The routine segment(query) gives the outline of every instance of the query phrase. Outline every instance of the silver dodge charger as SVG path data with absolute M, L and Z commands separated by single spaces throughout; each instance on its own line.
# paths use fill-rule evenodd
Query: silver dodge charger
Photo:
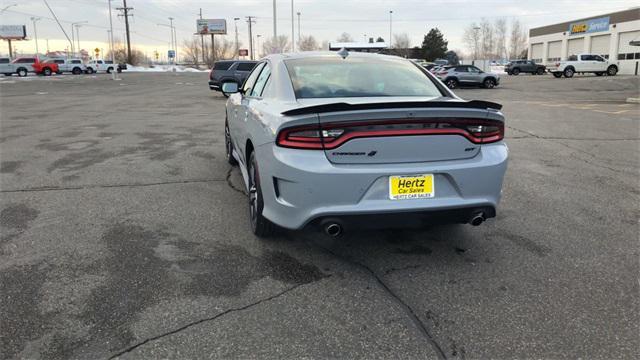
M 223 92 L 231 95 L 226 104 L 225 139 L 227 160 L 233 165 L 239 165 L 249 196 L 250 219 L 253 232 L 260 237 L 268 236 L 276 225 L 288 229 L 318 227 L 330 236 L 338 236 L 347 229 L 365 227 L 416 227 L 442 223 L 467 223 L 478 225 L 488 218 L 495 217 L 507 164 L 508 150 L 504 141 L 504 118 L 499 104 L 485 101 L 466 101 L 459 98 L 430 73 L 411 61 L 391 56 L 342 51 L 338 52 L 317 52 L 271 55 L 261 60 L 241 87 L 234 83 L 223 83 Z

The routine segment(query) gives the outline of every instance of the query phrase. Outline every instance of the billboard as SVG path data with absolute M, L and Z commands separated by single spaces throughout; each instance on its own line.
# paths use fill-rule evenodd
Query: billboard
M 609 31 L 609 17 L 603 17 L 599 18 L 587 20 L 570 24 L 569 31 L 570 35 L 591 33 L 605 31 Z
M 7 40 L 22 40 L 26 38 L 26 25 L 0 25 L 0 39 Z
M 226 19 L 197 19 L 197 34 L 203 35 L 212 34 L 227 34 Z

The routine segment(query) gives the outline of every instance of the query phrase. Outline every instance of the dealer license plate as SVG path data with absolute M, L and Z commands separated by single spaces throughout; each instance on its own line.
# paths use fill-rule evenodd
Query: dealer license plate
M 409 199 L 434 198 L 434 178 L 433 174 L 425 174 L 421 175 L 401 176 L 389 176 L 389 196 L 391 200 L 405 200 Z

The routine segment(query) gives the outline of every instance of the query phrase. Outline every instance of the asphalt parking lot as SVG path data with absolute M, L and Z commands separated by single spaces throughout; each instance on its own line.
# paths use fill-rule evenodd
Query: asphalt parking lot
M 478 227 L 451 224 L 417 231 L 379 231 L 348 233 L 337 241 L 310 232 L 284 232 L 265 242 L 254 237 L 249 230 L 247 200 L 237 168 L 231 168 L 224 159 L 224 97 L 207 89 L 207 73 L 123 73 L 119 82 L 105 76 L 67 76 L 0 80 L 0 212 L 0 353 L 2 358 L 304 358 L 640 358 L 639 235 L 640 106 L 624 102 L 627 97 L 638 96 L 640 78 L 626 76 L 555 79 L 549 75 L 505 77 L 498 89 L 456 89 L 462 98 L 491 100 L 504 104 L 510 159 L 499 216 Z

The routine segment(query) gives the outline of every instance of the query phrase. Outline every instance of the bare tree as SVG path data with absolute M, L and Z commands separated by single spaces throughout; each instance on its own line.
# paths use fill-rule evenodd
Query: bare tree
M 495 41 L 494 30 L 492 25 L 486 18 L 482 18 L 480 24 L 480 56 L 485 60 L 489 59 L 494 57 L 495 51 Z
M 409 37 L 407 33 L 402 33 L 400 34 L 394 34 L 393 46 L 395 47 L 402 48 L 410 48 L 410 41 Z
M 271 37 L 266 40 L 263 44 L 263 52 L 265 55 L 278 53 L 282 53 L 289 49 L 290 49 L 290 43 L 288 37 L 285 35 L 279 35 L 276 37 Z
M 311 35 L 307 36 L 302 36 L 300 40 L 298 42 L 298 50 L 303 51 L 314 51 L 319 49 L 319 46 L 317 40 Z
M 349 34 L 345 32 L 344 32 L 337 38 L 337 42 L 352 42 L 354 41 L 352 36 Z
M 521 54 L 527 47 L 527 36 L 526 31 L 518 19 L 513 19 L 511 23 L 511 29 L 509 43 L 509 58 L 514 59 L 518 58 Z
M 188 40 L 183 41 L 183 51 L 182 58 L 184 62 L 191 63 L 198 65 L 202 59 L 202 52 L 201 43 L 198 39 L 194 39 Z
M 496 54 L 499 59 L 503 59 L 507 57 L 506 43 L 507 41 L 507 23 L 505 18 L 499 18 L 495 20 L 494 26 L 496 41 Z
M 127 50 L 125 45 L 120 39 L 116 38 L 114 40 L 114 47 L 113 52 L 115 61 L 119 63 L 127 63 Z M 131 65 L 139 65 L 145 63 L 150 63 L 150 59 L 145 56 L 144 52 L 138 49 L 131 49 Z M 106 60 L 111 58 L 111 54 L 110 52 L 105 55 Z
M 463 41 L 470 54 L 473 59 L 479 59 L 480 55 L 480 43 L 479 26 L 474 22 L 466 27 L 463 34 Z

